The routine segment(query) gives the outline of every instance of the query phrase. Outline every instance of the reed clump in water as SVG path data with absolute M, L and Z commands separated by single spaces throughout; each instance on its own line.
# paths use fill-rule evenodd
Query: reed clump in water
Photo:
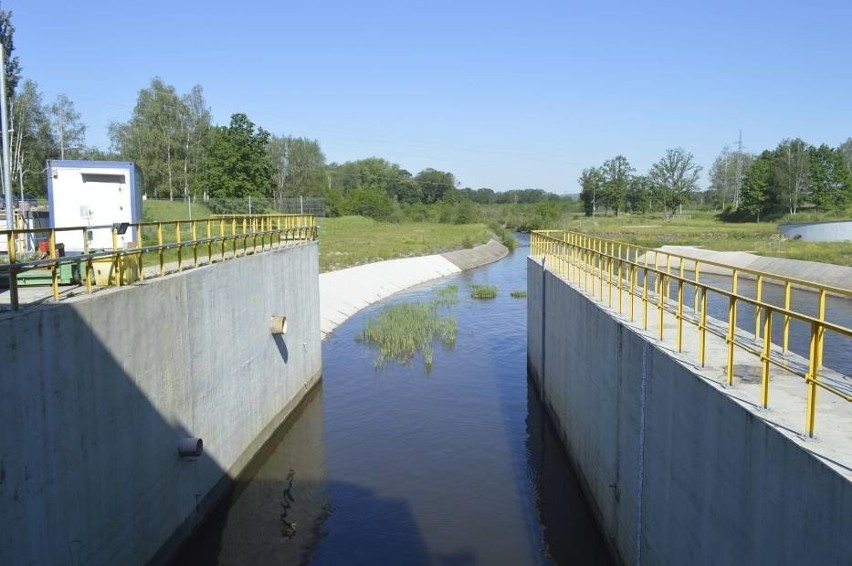
M 478 299 L 494 299 L 497 294 L 497 287 L 494 285 L 488 285 L 471 283 L 470 286 L 471 298 Z
M 382 309 L 378 315 L 368 320 L 357 339 L 374 347 L 377 351 L 375 366 L 380 367 L 392 360 L 398 360 L 405 365 L 411 364 L 418 353 L 422 355 L 427 369 L 431 368 L 434 357 L 434 344 L 437 340 L 445 347 L 452 347 L 456 341 L 457 325 L 455 317 L 442 315 L 439 311 L 441 307 L 446 307 L 458 302 L 458 287 L 453 285 L 438 290 L 435 298 L 427 302 L 421 301 L 391 305 Z
M 515 290 L 510 293 L 510 297 L 517 298 L 523 298 L 527 297 L 527 291 L 525 290 Z

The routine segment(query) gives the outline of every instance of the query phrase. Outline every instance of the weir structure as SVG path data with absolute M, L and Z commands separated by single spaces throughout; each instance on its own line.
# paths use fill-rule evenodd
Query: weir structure
M 852 291 L 563 231 L 539 231 L 532 234 L 528 274 L 528 368 L 580 475 L 613 551 L 623 563 L 845 563 L 852 551 L 852 385 L 849 376 L 826 365 L 835 360 L 849 373 L 852 333 L 846 321 L 835 318 L 832 306 L 852 298 Z
M 278 215 L 232 217 L 140 225 L 143 242 L 135 248 L 96 251 L 72 258 L 56 253 L 57 231 L 49 231 L 47 258 L 7 263 L 2 269 L 15 285 L 19 273 L 43 268 L 53 280 L 37 301 L 12 301 L 0 316 L 0 505 L 0 564 L 120 564 L 164 561 L 218 501 L 264 443 L 321 378 L 317 227 L 312 217 Z M 56 302 L 57 273 L 66 262 L 75 262 L 81 269 L 77 295 L 62 294 Z M 90 281 L 100 259 L 113 268 L 103 285 Z M 135 267 L 136 283 L 123 279 L 124 263 Z M 19 232 L 4 233 L 14 253 Z

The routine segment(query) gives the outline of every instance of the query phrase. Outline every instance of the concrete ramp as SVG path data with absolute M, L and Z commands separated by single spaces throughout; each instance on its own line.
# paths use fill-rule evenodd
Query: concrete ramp
M 320 274 L 320 292 L 321 332 L 323 339 L 344 321 L 362 309 L 395 293 L 423 282 L 460 272 L 460 268 L 443 256 L 426 256 L 391 260 Z
M 393 294 L 421 283 L 491 263 L 505 257 L 509 250 L 495 239 L 474 248 L 448 252 L 444 254 L 391 260 L 358 266 L 320 274 L 320 295 L 321 331 L 323 339 L 339 325 L 360 310 Z
M 721 252 L 690 246 L 665 245 L 658 249 L 661 253 L 669 253 L 696 259 L 721 263 L 733 267 L 757 270 L 777 275 L 808 280 L 817 283 L 844 289 L 852 289 L 852 267 L 784 258 L 761 256 L 745 252 Z M 702 272 L 730 275 L 730 269 L 702 265 Z M 649 263 L 654 263 L 654 251 L 648 254 Z M 694 263 L 686 262 L 685 269 L 694 269 Z M 676 260 L 671 264 L 673 268 L 678 267 L 680 262 Z

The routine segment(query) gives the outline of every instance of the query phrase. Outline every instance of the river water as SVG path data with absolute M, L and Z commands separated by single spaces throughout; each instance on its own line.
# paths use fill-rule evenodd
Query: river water
M 229 497 L 182 550 L 175 564 L 435 564 L 444 565 L 499 564 L 610 564 L 610 558 L 579 484 L 526 376 L 526 299 L 509 297 L 511 291 L 525 289 L 528 240 L 522 236 L 522 246 L 497 263 L 411 289 L 359 313 L 335 330 L 323 345 L 323 382 L 254 460 Z M 355 339 L 367 320 L 389 303 L 433 299 L 435 290 L 455 283 L 459 288 L 459 302 L 444 311 L 457 318 L 457 341 L 452 349 L 437 347 L 430 372 L 419 358 L 408 366 L 396 362 L 376 370 L 374 351 Z M 473 300 L 467 291 L 470 283 L 496 284 L 500 292 L 494 300 Z

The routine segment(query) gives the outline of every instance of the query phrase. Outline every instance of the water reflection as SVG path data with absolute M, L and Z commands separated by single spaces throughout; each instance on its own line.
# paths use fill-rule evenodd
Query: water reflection
M 281 533 L 283 537 L 290 540 L 294 538 L 296 533 L 296 523 L 288 521 L 288 512 L 291 507 L 291 503 L 296 502 L 292 495 L 293 479 L 295 475 L 295 471 L 291 468 L 286 479 L 286 484 L 282 493 L 282 498 L 281 502 L 282 512 L 280 516 L 281 526 Z
M 528 413 L 527 420 L 527 446 L 531 476 L 535 490 L 536 511 L 542 528 L 544 545 L 543 553 L 556 564 L 608 565 L 612 563 L 603 538 L 583 494 L 579 478 L 570 464 L 560 440 L 560 435 L 550 420 L 546 418 L 542 401 L 530 382 L 527 397 Z
M 173 563 L 182 565 L 293 564 L 308 562 L 322 525 L 328 514 L 328 503 L 323 436 L 323 390 L 316 387 L 296 412 L 274 435 L 250 464 L 222 505 L 217 508 L 191 540 L 186 543 Z

